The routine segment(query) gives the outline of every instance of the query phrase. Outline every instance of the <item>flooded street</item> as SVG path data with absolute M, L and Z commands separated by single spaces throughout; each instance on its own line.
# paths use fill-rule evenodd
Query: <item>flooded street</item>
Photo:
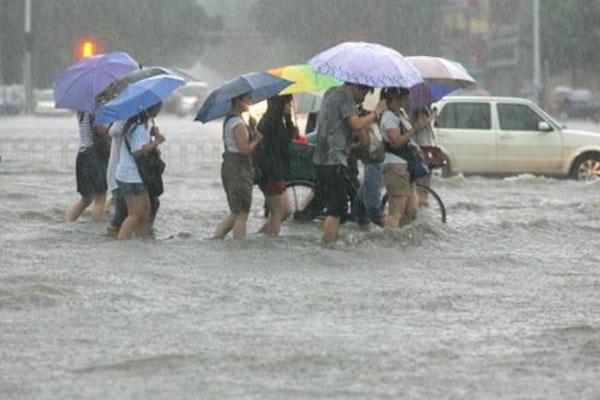
M 279 239 L 268 238 L 252 233 L 245 242 L 206 240 L 228 210 L 219 175 L 221 146 L 220 122 L 201 124 L 168 116 L 157 119 L 167 138 L 163 155 L 168 164 L 165 176 L 165 192 L 156 223 L 156 240 L 118 242 L 105 236 L 106 224 L 92 223 L 89 213 L 73 224 L 64 223 L 66 210 L 78 199 L 75 189 L 75 160 L 78 144 L 75 117 L 0 118 L 0 372 L 0 399 L 163 398 L 202 399 L 388 399 L 483 398 L 506 399 L 600 399 L 600 252 L 597 244 L 600 231 L 600 182 L 586 183 L 525 175 L 500 179 L 458 176 L 438 181 L 435 187 L 449 209 L 447 226 L 421 220 L 397 232 L 374 230 L 365 234 L 349 224 L 342 228 L 342 237 L 335 250 L 321 249 L 319 223 L 286 223 Z M 262 223 L 262 195 L 256 189 L 249 231 L 256 232 Z

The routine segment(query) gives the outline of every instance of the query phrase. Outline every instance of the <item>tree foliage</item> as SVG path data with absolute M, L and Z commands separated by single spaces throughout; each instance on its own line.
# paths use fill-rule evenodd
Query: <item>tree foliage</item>
M 192 61 L 199 58 L 205 44 L 202 32 L 220 29 L 222 24 L 219 18 L 211 18 L 195 0 L 59 0 L 32 0 L 33 74 L 36 86 L 47 86 L 55 74 L 76 60 L 78 47 L 84 38 L 92 38 L 103 51 L 126 51 L 142 64 L 169 65 Z M 3 57 L 7 75 L 6 80 L 20 81 L 20 62 L 25 44 L 23 33 L 23 0 L 7 0 L 2 10 L 2 22 L 9 22 L 11 26 L 2 25 L 2 43 Z

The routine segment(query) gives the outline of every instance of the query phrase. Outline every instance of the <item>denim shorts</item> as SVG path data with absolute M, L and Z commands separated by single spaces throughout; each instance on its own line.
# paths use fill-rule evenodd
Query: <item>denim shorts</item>
M 131 183 L 123 182 L 116 180 L 120 191 L 123 196 L 141 195 L 147 193 L 147 189 L 144 183 Z

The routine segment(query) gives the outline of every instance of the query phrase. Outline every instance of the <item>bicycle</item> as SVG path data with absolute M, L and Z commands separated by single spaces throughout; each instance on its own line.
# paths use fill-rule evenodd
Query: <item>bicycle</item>
M 322 209 L 321 204 L 312 204 L 319 201 L 317 193 L 317 178 L 316 167 L 312 162 L 312 154 L 314 149 L 309 145 L 292 143 L 290 154 L 290 174 L 287 184 L 288 191 L 291 196 L 293 210 L 295 219 L 304 220 L 310 220 L 320 216 Z M 447 223 L 447 215 L 446 208 L 439 194 L 429 187 L 418 183 L 417 182 L 416 187 L 417 192 L 426 193 L 431 200 L 428 206 L 424 207 L 419 207 L 417 218 L 424 218 L 443 223 Z M 386 192 L 382 197 L 381 203 L 382 211 L 386 207 L 388 200 L 388 196 Z M 309 207 L 313 207 L 315 209 L 310 211 Z

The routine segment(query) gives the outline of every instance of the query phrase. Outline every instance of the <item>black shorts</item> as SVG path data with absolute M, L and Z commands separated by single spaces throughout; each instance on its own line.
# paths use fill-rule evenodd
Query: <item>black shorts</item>
M 107 190 L 106 174 L 107 170 L 107 165 L 92 146 L 79 152 L 76 161 L 76 173 L 77 191 L 84 197 L 96 196 L 105 193 Z
M 318 177 L 318 190 L 325 207 L 324 211 L 325 215 L 340 218 L 345 218 L 348 214 L 348 204 L 349 200 L 348 196 L 350 184 L 350 169 L 342 165 L 317 165 Z

